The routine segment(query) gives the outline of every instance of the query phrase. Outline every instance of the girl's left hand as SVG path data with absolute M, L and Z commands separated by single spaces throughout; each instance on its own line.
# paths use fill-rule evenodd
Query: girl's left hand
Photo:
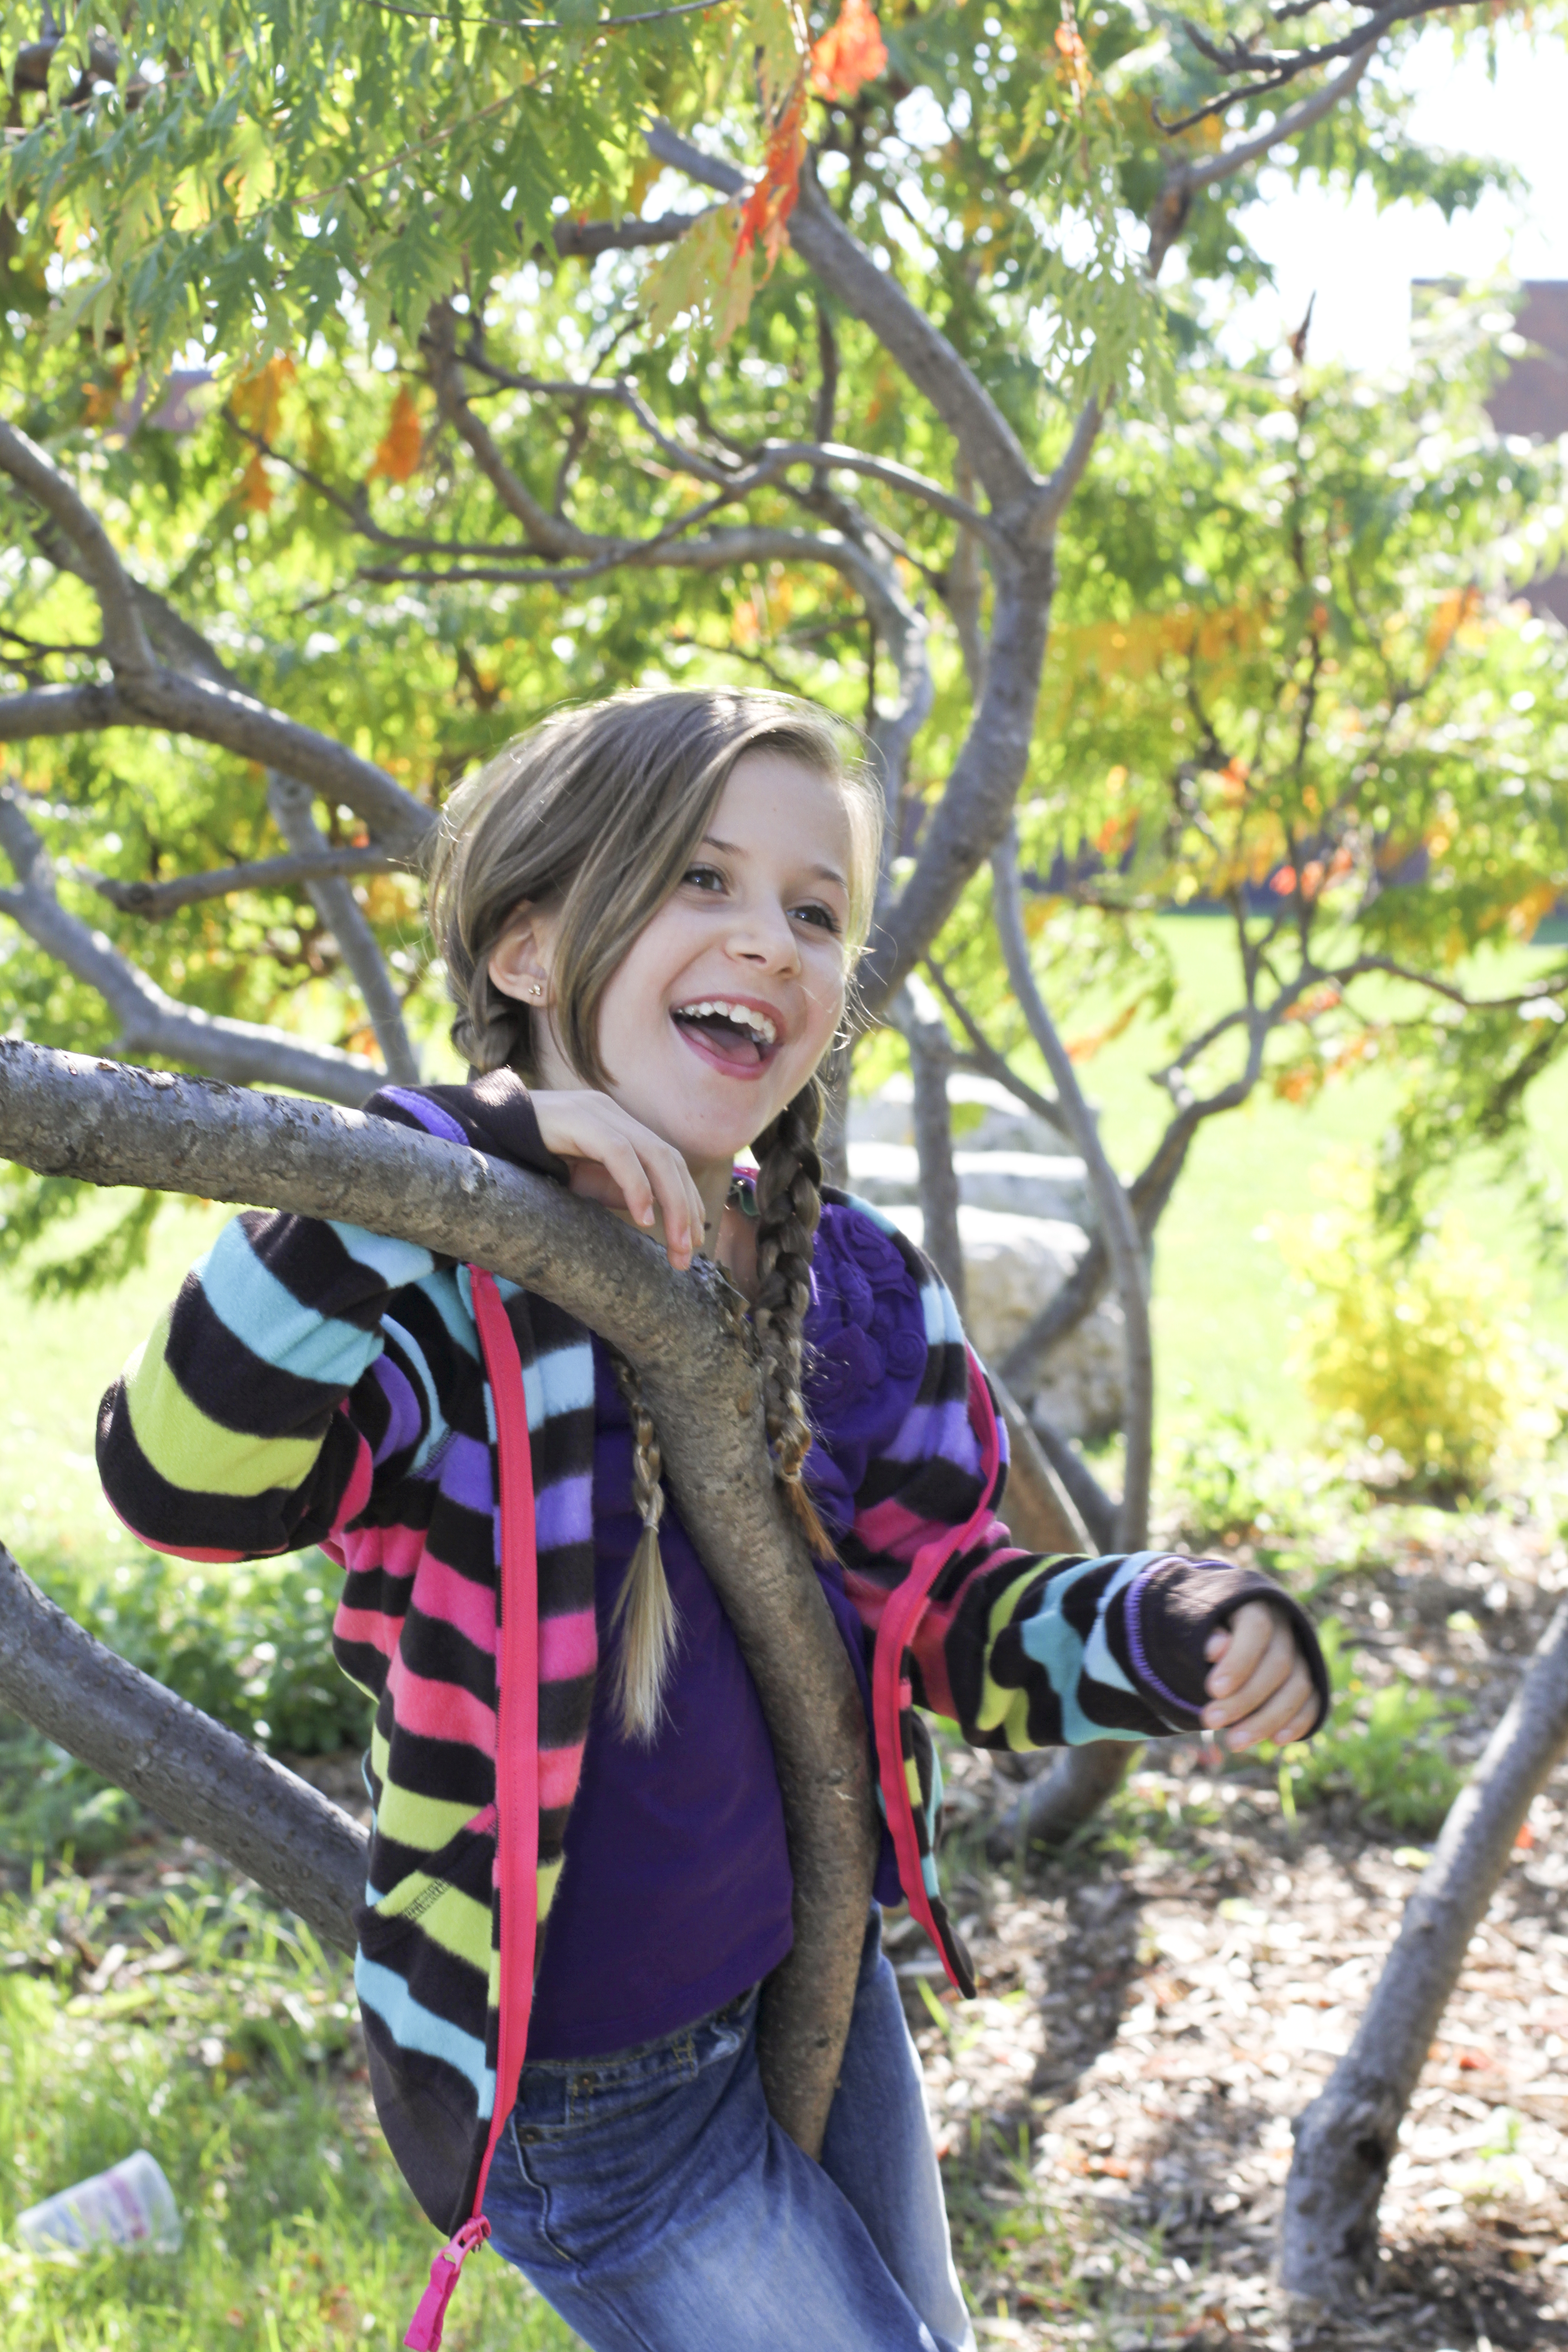
M 1306 1737 L 1318 1715 L 1318 1696 L 1288 1621 L 1265 1601 L 1251 1601 L 1239 1607 L 1228 1626 L 1215 1631 L 1205 1644 L 1205 1654 L 1213 1663 L 1205 1683 L 1209 1699 L 1201 1719 L 1205 1729 L 1225 1734 L 1225 1743 L 1235 1751 L 1268 1739 L 1282 1747 Z

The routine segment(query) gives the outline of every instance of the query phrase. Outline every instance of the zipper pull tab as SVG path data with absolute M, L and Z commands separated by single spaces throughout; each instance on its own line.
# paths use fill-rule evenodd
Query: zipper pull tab
M 406 2352 L 439 2352 L 446 2314 L 467 2256 L 490 2236 L 490 2224 L 482 2215 L 468 2221 L 432 2261 L 430 2279 L 404 2340 Z

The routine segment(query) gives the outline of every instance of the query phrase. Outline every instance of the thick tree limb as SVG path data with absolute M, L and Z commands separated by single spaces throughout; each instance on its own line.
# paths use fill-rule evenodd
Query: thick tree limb
M 1375 2263 L 1378 2207 L 1401 2124 L 1473 1936 L 1505 1869 L 1531 1800 L 1568 1748 L 1568 1608 L 1565 1604 L 1554 1616 L 1516 1694 L 1447 1820 L 1435 1851 L 1405 1907 L 1400 1931 L 1348 2053 L 1294 2126 L 1296 2142 L 1282 2223 L 1281 2275 L 1293 2293 L 1332 2305 L 1351 2305 Z
M 74 552 L 75 565 L 99 600 L 114 683 L 47 688 L 0 700 L 0 741 L 98 730 L 118 725 L 164 725 L 298 777 L 364 817 L 379 845 L 394 855 L 413 855 L 435 817 L 384 772 L 325 735 L 281 715 L 212 673 L 216 662 L 192 665 L 184 673 L 155 662 L 144 622 L 144 595 L 125 572 L 101 525 L 47 453 L 0 419 L 0 466 L 36 503 Z
M 0 891 L 0 911 L 9 916 L 43 949 L 105 998 L 121 1024 L 124 1049 L 196 1065 L 217 1077 L 242 1084 L 258 1081 L 289 1087 L 352 1107 L 361 1102 L 383 1081 L 384 1075 L 368 1059 L 327 1046 L 313 1047 L 283 1030 L 236 1021 L 179 1003 L 128 961 L 110 941 L 61 906 L 56 894 L 50 860 L 25 810 L 22 799 L 9 785 L 0 785 L 0 846 L 16 872 L 19 888 Z
M 172 878 L 164 882 L 128 881 L 77 868 L 75 877 L 88 884 L 119 910 L 157 919 L 187 907 L 242 892 L 279 889 L 339 877 L 346 879 L 391 871 L 395 861 L 373 847 L 337 849 L 328 847 L 316 854 L 281 856 Z
M 1092 1554 L 1106 1548 L 1091 1537 L 1068 1487 L 1047 1455 L 1031 1423 L 1009 1389 L 991 1370 L 990 1379 L 1009 1438 L 1009 1463 L 1005 1498 L 1006 1521 L 1013 1538 L 1030 1550 Z
M 74 548 L 100 608 L 104 650 L 118 676 L 132 675 L 152 669 L 154 659 L 136 611 L 132 584 L 100 520 L 45 452 L 25 433 L 0 418 L 0 466 L 45 512 Z
M 0 1546 L 0 1702 L 183 1832 L 207 1843 L 306 1921 L 324 1943 L 353 1952 L 354 1906 L 363 1901 L 368 1841 L 363 1830 L 341 1810 L 281 1766 L 101 1645 L 38 1591 Z
M 907 986 L 896 1000 L 889 1016 L 902 1034 L 910 1055 L 913 1090 L 914 1127 L 922 1223 L 922 1247 L 952 1294 L 962 1316 L 965 1308 L 966 1287 L 959 1222 L 960 1192 L 952 1158 L 952 1129 L 947 1084 L 952 1052 L 944 1028 L 927 992 L 923 1006 Z
M 868 1011 L 878 1015 L 935 940 L 966 884 L 1004 837 L 1026 770 L 1046 649 L 1053 571 L 1049 548 L 1032 551 L 1027 561 L 1002 572 L 997 590 L 984 688 L 944 790 L 920 841 L 914 867 L 894 902 L 882 908 L 868 952 L 860 969 L 860 992 Z
M 1153 1404 L 1152 1341 L 1149 1320 L 1146 1257 L 1127 1193 L 1111 1167 L 1070 1059 L 1035 982 L 1023 925 L 1015 842 L 1010 833 L 1005 847 L 993 858 L 996 925 L 1014 993 L 1057 1086 L 1062 1110 L 1088 1174 L 1123 1310 L 1126 1342 L 1126 1459 L 1118 1540 L 1124 1550 L 1137 1549 L 1146 1541 L 1150 1503 Z
M 375 936 L 355 900 L 348 878 L 328 872 L 307 881 L 309 897 L 322 922 L 329 928 L 358 987 L 390 1077 L 397 1084 L 417 1085 L 420 1075 L 418 1060 L 404 1022 L 402 1005 L 391 972 Z M 268 800 L 276 824 L 300 860 L 330 855 L 331 845 L 314 821 L 310 789 L 274 770 L 268 775 Z
M 0 1041 L 0 1153 L 37 1171 L 102 1184 L 132 1183 L 342 1218 L 485 1266 L 554 1300 L 617 1346 L 640 1370 L 682 1517 L 735 1628 L 768 1719 L 783 1790 L 795 1885 L 795 1948 L 769 1983 L 763 2015 L 763 2077 L 773 2115 L 809 2154 L 818 2151 L 847 2027 L 876 1852 L 865 1719 L 847 1659 L 794 1521 L 780 1504 L 766 1454 L 759 1382 L 745 1332 L 713 1268 L 678 1277 L 652 1244 L 602 1211 L 516 1169 L 370 1117 Z

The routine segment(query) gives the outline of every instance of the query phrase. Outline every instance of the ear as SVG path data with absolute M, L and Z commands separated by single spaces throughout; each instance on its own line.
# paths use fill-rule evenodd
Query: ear
M 551 1000 L 549 929 L 538 908 L 527 904 L 517 909 L 488 961 L 487 969 L 491 983 L 502 993 L 519 1001 L 532 1010 L 542 1010 Z

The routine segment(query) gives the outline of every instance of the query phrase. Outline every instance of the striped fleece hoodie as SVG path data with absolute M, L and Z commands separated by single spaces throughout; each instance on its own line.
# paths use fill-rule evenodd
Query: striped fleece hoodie
M 531 1471 L 537 1587 L 537 1929 L 542 1935 L 559 1874 L 598 1664 L 594 1598 L 592 1345 L 583 1328 L 549 1302 L 351 1225 L 251 1211 L 227 1225 L 101 1406 L 98 1458 L 106 1493 L 126 1524 L 150 1547 L 211 1562 L 322 1546 L 345 1570 L 332 1638 L 338 1663 L 375 1705 L 367 1769 L 375 1814 L 355 1971 L 378 2115 L 405 2179 L 437 2226 L 457 2231 L 474 2210 L 497 2114 L 502 1945 L 498 1853 L 499 1408 L 519 1370 Z M 891 1444 L 868 1465 L 840 1549 L 846 1588 L 864 1631 L 879 1792 L 905 1894 L 966 1994 L 973 1980 L 942 1901 L 932 1856 L 941 1784 L 921 1706 L 954 1719 L 969 1740 L 999 1748 L 1154 1736 L 1196 1723 L 1204 1703 L 1206 1636 L 1245 1600 L 1265 1595 L 1290 1615 L 1326 1704 L 1326 1675 L 1308 1622 L 1274 1585 L 1236 1566 L 1160 1556 L 1042 1559 L 1014 1548 L 999 1517 L 1005 1453 L 987 1385 L 940 1278 L 888 1221 L 853 1203 L 919 1278 L 927 1357 L 913 1403 Z M 384 1090 L 368 1110 L 561 1178 L 518 1080 L 501 1072 L 468 1087 Z M 510 1337 L 495 1340 L 495 1300 Z

